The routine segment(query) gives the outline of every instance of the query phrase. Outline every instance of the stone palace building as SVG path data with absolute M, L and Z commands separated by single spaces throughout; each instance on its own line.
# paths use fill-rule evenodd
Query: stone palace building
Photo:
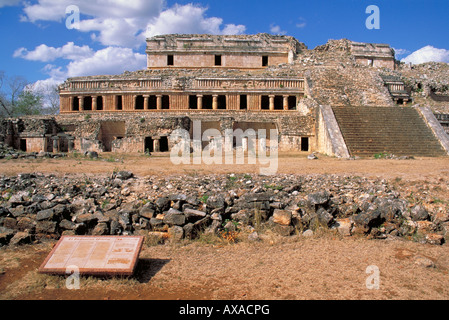
M 23 117 L 19 119 L 1 119 L 0 141 L 27 152 L 83 152 L 87 151 L 124 153 L 169 152 L 174 144 L 169 138 L 174 129 L 183 128 L 192 134 L 194 121 L 201 124 L 201 133 L 208 129 L 224 130 L 273 129 L 278 133 L 278 147 L 280 151 L 319 152 L 338 157 L 371 156 L 379 152 L 389 152 L 399 155 L 434 156 L 447 155 L 449 148 L 446 133 L 430 108 L 414 105 L 411 88 L 405 83 L 400 70 L 404 67 L 396 60 L 394 51 L 389 45 L 361 43 L 347 40 L 333 40 L 312 50 L 293 37 L 259 34 L 226 36 L 204 35 L 162 35 L 147 39 L 147 69 L 115 75 L 104 75 L 70 78 L 60 86 L 60 114 L 56 116 L 36 117 Z M 233 146 L 238 147 L 241 142 L 236 141 Z

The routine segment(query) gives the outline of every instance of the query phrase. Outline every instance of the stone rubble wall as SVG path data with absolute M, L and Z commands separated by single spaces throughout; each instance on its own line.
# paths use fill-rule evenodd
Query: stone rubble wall
M 245 174 L 159 177 L 153 176 L 139 178 L 126 171 L 114 172 L 110 177 L 76 176 L 57 177 L 53 175 L 27 174 L 0 177 L 0 245 L 16 245 L 50 238 L 57 239 L 62 235 L 143 235 L 150 239 L 176 241 L 184 239 L 195 239 L 204 234 L 229 235 L 233 232 L 247 234 L 252 241 L 259 240 L 259 234 L 269 229 L 283 236 L 309 235 L 321 228 L 328 229 L 342 236 L 359 236 L 378 239 L 403 239 L 441 245 L 448 238 L 449 217 L 447 204 L 431 204 L 426 201 L 426 194 L 414 194 L 414 200 L 401 193 L 385 180 L 333 175 L 279 175 L 272 177 Z

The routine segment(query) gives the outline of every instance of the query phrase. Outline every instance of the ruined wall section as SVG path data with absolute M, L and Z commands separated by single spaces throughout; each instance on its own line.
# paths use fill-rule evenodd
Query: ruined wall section
M 13 148 L 29 152 L 36 152 L 47 151 L 52 144 L 52 137 L 58 134 L 60 130 L 53 117 L 49 116 L 23 116 L 25 117 L 3 119 L 1 122 L 0 137 L 0 141 Z
M 414 103 L 423 106 L 428 106 L 434 113 L 441 114 L 449 114 L 449 64 L 443 63 L 428 62 L 423 64 L 413 65 L 401 63 L 395 71 L 385 70 L 384 73 L 401 79 L 410 91 Z
M 355 68 L 350 66 L 324 66 L 322 67 L 317 67 L 308 73 L 308 77 L 311 81 L 313 87 L 309 89 L 312 96 L 320 105 L 343 106 L 394 106 L 392 98 L 381 77 L 376 71 L 366 67 Z

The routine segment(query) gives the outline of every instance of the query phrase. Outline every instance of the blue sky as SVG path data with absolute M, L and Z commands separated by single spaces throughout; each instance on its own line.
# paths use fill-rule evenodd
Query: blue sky
M 449 0 L 335 0 L 323 1 L 281 0 L 277 1 L 259 0 L 194 1 L 176 0 L 36 0 L 0 0 L 0 30 L 2 45 L 0 52 L 0 71 L 5 71 L 8 76 L 21 75 L 31 82 L 54 83 L 64 81 L 67 77 L 100 74 L 114 74 L 146 68 L 144 37 L 167 33 L 253 34 L 262 32 L 294 36 L 311 49 L 332 39 L 346 38 L 354 41 L 390 44 L 398 53 L 397 58 L 416 63 L 427 61 L 449 62 Z M 368 5 L 376 5 L 380 11 L 380 29 L 368 30 L 364 22 L 370 15 L 365 12 Z M 66 29 L 66 19 L 71 15 L 66 13 L 66 7 L 76 5 L 80 11 L 79 29 Z

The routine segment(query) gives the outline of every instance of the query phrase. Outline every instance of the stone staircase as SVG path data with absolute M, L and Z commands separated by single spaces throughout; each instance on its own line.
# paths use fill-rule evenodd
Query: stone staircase
M 446 154 L 439 142 L 416 109 L 408 107 L 366 107 L 332 107 L 333 111 L 350 154 L 353 156 L 360 156 L 365 157 L 383 153 L 393 154 L 397 156 L 402 156 L 406 155 L 410 156 L 427 157 L 445 156 Z

